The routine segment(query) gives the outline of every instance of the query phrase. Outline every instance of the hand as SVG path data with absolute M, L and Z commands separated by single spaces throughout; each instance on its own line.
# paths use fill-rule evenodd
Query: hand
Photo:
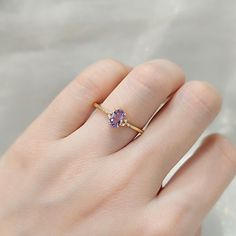
M 0 162 L 0 235 L 9 236 L 21 235 L 48 236 L 119 236 L 123 235 L 168 236 L 194 236 L 199 233 L 201 221 L 236 174 L 236 151 L 232 144 L 225 138 L 219 135 L 212 135 L 207 138 L 196 152 L 168 183 L 165 187 L 161 188 L 163 180 L 174 165 L 181 159 L 219 112 L 222 99 L 212 86 L 204 82 L 195 81 L 184 83 L 184 75 L 181 69 L 172 63 L 164 60 L 148 62 L 133 69 L 113 60 L 102 60 L 87 68 L 58 95 L 49 107 L 32 124 L 4 155 Z M 152 120 L 143 134 L 134 140 L 137 133 L 128 127 L 113 128 L 109 126 L 106 115 L 100 111 L 94 109 L 93 103 L 98 102 L 108 109 L 122 108 L 126 111 L 128 120 L 137 126 L 142 128 L 159 107 L 172 94 L 171 98 Z

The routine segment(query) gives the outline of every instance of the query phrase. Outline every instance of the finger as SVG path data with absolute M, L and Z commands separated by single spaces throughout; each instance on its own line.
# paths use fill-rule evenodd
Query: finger
M 141 138 L 127 147 L 124 152 L 124 156 L 128 156 L 134 162 L 142 162 L 142 168 L 137 176 L 136 182 L 142 185 L 146 182 L 146 192 L 152 196 L 156 195 L 164 178 L 170 170 L 182 157 L 216 116 L 220 108 L 221 101 L 220 97 L 213 87 L 204 82 L 193 81 L 182 86 L 169 103 L 158 114 L 153 120 Z
M 142 128 L 161 104 L 165 101 L 168 96 L 179 88 L 184 82 L 184 77 L 183 73 L 179 67 L 172 63 L 164 60 L 155 60 L 157 61 L 148 62 L 133 69 L 127 76 L 107 98 L 102 105 L 107 109 L 112 111 L 117 108 L 123 108 L 127 113 L 127 117 L 130 122 L 135 124 L 138 127 Z M 91 134 L 88 145 L 94 143 L 101 148 L 96 150 L 97 154 L 108 154 L 116 151 L 120 149 L 133 139 L 137 132 L 134 131 L 126 127 L 114 128 L 110 127 L 103 112 L 97 110 L 93 115 L 78 133 L 82 136 L 85 134 Z M 77 140 L 78 136 L 74 138 Z
M 154 215 L 160 212 L 168 217 L 172 214 L 173 225 L 177 220 L 179 229 L 186 227 L 193 230 L 197 229 L 196 227 L 200 224 L 205 216 L 235 176 L 236 172 L 236 148 L 226 139 L 219 135 L 212 135 L 205 140 L 205 141 L 197 151 L 174 176 L 160 194 L 160 195 L 151 202 L 149 206 Z
M 44 137 L 51 138 L 60 138 L 68 135 L 80 127 L 88 118 L 93 110 L 92 104 L 96 101 L 102 102 L 108 95 L 120 82 L 129 72 L 131 68 L 111 59 L 99 61 L 87 68 L 60 93 L 41 116 L 34 122 L 32 131 L 37 133 L 38 137 L 41 133 Z

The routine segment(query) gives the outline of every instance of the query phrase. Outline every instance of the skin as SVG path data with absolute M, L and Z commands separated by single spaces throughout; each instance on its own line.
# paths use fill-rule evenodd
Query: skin
M 0 235 L 13 236 L 50 236 L 54 235 L 61 236 L 95 235 L 100 236 L 140 235 L 151 236 L 199 236 L 202 220 L 234 177 L 236 172 L 236 151 L 233 145 L 224 137 L 218 134 L 208 136 L 197 150 L 162 189 L 162 182 L 166 175 L 191 147 L 216 116 L 221 106 L 221 98 L 217 91 L 208 83 L 199 81 L 185 82 L 183 71 L 174 63 L 164 60 L 158 60 L 147 62 L 134 68 L 122 64 L 114 60 L 108 59 L 98 62 L 88 67 L 60 93 L 44 112 L 38 117 L 1 158 L 0 165 Z M 135 139 L 136 132 L 126 127 L 115 129 L 108 125 L 106 116 L 100 111 L 94 109 L 93 103 L 98 102 L 108 109 L 123 108 L 127 113 L 128 120 L 142 128 L 160 106 L 171 95 L 170 99 L 153 118 L 142 136 Z

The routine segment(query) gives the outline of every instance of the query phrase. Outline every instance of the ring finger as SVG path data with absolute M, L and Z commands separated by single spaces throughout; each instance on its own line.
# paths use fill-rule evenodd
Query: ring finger
M 165 60 L 155 60 L 136 67 L 126 77 L 111 93 L 105 100 L 102 105 L 102 106 L 111 111 L 121 107 L 127 114 L 127 118 L 131 123 L 140 128 L 144 126 L 164 101 L 184 83 L 184 76 L 182 70 L 174 64 Z M 101 111 L 97 110 L 79 130 L 71 135 L 78 140 L 78 136 L 86 134 L 91 134 L 87 145 L 95 144 L 100 147 L 96 152 L 96 155 L 109 154 L 120 149 L 126 145 L 136 136 L 137 132 L 126 127 L 120 127 L 119 129 L 111 128 L 107 121 L 105 116 Z

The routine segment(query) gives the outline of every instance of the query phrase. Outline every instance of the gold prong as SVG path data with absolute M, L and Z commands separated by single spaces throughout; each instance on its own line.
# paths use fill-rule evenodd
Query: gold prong
M 129 123 L 127 119 L 124 119 L 120 125 L 121 126 L 123 127 L 126 126 L 132 129 L 140 134 L 141 134 L 145 131 L 142 129 L 141 129 L 130 123 Z M 99 104 L 98 103 L 94 103 L 94 107 L 98 109 L 107 115 L 108 117 L 109 118 L 112 113 L 112 112 L 109 111 Z

